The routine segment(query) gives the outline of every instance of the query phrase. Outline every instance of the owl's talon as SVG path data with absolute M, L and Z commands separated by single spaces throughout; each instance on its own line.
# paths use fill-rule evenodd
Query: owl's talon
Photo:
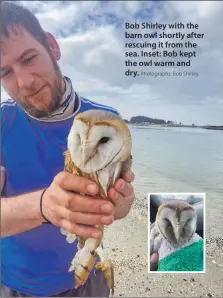
M 114 270 L 113 266 L 111 262 L 107 260 L 103 261 L 102 261 L 96 264 L 95 267 L 98 270 L 100 270 L 104 272 L 104 275 L 107 280 L 108 286 L 112 291 L 112 297 L 114 293 Z

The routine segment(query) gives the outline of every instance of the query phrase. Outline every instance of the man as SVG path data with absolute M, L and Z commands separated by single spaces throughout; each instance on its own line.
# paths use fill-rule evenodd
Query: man
M 102 272 L 91 272 L 88 282 L 78 289 L 74 289 L 74 279 L 73 272 L 68 272 L 71 261 L 77 249 L 76 241 L 72 244 L 67 244 L 64 236 L 60 232 L 61 227 L 70 232 L 83 237 L 100 237 L 101 232 L 93 226 L 102 223 L 109 226 L 115 219 L 124 218 L 128 213 L 134 200 L 134 193 L 132 185 L 134 174 L 130 171 L 126 172 L 109 191 L 110 203 L 94 197 L 98 194 L 98 186 L 87 179 L 76 177 L 69 173 L 63 171 L 64 163 L 63 153 L 66 149 L 67 136 L 75 116 L 79 113 L 89 109 L 97 109 L 108 110 L 117 114 L 116 110 L 90 101 L 79 96 L 73 89 L 71 81 L 68 77 L 62 75 L 57 63 L 60 58 L 60 48 L 52 35 L 43 31 L 34 15 L 26 9 L 13 3 L 2 2 L 1 7 L 1 80 L 2 85 L 12 99 L 2 103 L 1 114 L 1 127 L 2 131 L 1 150 L 1 183 L 2 195 L 1 202 L 2 272 L 1 297 L 24 296 L 108 296 L 109 292 L 106 281 Z M 40 208 L 40 198 L 46 188 L 42 202 L 42 214 Z M 52 224 L 43 224 L 47 220 Z M 82 197 L 81 193 L 88 195 Z

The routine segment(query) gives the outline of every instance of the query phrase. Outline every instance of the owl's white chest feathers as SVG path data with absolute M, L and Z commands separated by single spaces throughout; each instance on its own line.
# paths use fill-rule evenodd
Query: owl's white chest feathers
M 100 186 L 104 193 L 107 198 L 107 192 L 109 188 L 113 186 L 117 178 L 119 178 L 121 170 L 122 170 L 123 166 L 123 165 L 120 161 L 119 163 L 113 164 L 111 164 L 105 168 L 104 168 L 101 170 L 94 172 L 91 174 L 90 175 L 96 183 Z

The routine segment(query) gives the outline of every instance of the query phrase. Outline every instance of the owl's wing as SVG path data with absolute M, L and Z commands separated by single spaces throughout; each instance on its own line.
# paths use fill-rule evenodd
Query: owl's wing
M 123 173 L 129 170 L 131 170 L 133 161 L 133 158 L 131 154 L 123 163 L 122 168 L 122 170 L 120 174 L 123 175 Z
M 161 245 L 161 244 L 163 237 L 158 228 L 156 223 L 154 223 L 150 225 L 150 245 L 152 245 L 152 250 L 150 246 L 150 254 L 155 253 L 153 252 L 158 252 L 159 248 Z
M 80 170 L 76 167 L 72 161 L 71 156 L 69 150 L 65 151 L 63 155 L 64 155 L 65 159 L 64 163 L 65 165 L 64 170 L 69 172 L 72 173 L 77 176 L 81 176 L 81 174 Z
M 79 169 L 73 164 L 69 150 L 65 151 L 64 154 L 65 159 L 64 166 L 64 170 L 69 172 L 77 176 L 81 176 L 81 173 Z M 77 239 L 78 239 L 78 244 L 81 248 L 84 245 L 85 239 L 83 239 L 80 237 L 78 237 L 74 234 L 68 232 L 61 228 L 60 230 L 62 234 L 66 236 L 66 241 L 71 244 L 72 243 Z

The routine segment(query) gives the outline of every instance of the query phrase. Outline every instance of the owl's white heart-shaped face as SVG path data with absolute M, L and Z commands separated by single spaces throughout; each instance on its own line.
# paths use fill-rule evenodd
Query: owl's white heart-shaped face
M 102 124 L 98 123 L 95 125 L 91 125 L 81 120 L 76 120 L 73 125 L 68 136 L 68 148 L 70 152 L 73 163 L 83 172 L 88 173 L 99 171 L 112 164 L 122 161 L 124 157 L 130 155 L 128 144 L 125 139 L 126 139 L 121 132 L 111 125 Z
M 196 231 L 197 216 L 195 211 L 193 207 L 184 201 L 178 200 L 170 200 L 162 205 L 159 210 L 157 214 L 156 223 L 158 228 L 164 237 L 171 243 L 175 244 L 179 243 L 179 244 L 189 240 Z

